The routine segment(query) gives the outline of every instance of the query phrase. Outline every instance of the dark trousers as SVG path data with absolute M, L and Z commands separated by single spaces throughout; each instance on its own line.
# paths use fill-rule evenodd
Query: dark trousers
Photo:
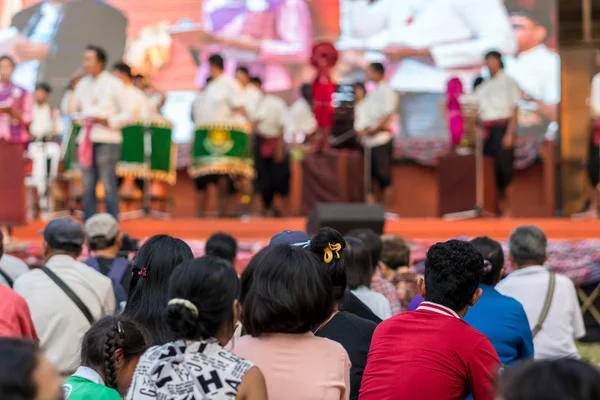
M 105 196 L 106 212 L 110 214 L 118 221 L 119 215 L 119 196 L 117 183 L 116 168 L 121 155 L 121 144 L 115 144 L 95 143 L 93 146 L 93 163 L 92 168 L 83 170 L 83 181 L 84 191 L 83 198 L 84 220 L 87 220 L 97 212 L 96 185 L 98 181 L 102 182 L 104 188 Z
M 384 190 L 391 185 L 392 181 L 393 148 L 393 140 L 385 144 L 365 150 L 371 152 L 371 177 L 378 184 L 380 189 Z
M 275 195 L 278 194 L 285 197 L 289 194 L 290 169 L 289 162 L 289 156 L 286 156 L 283 162 L 276 162 L 272 157 L 268 158 L 258 157 L 256 159 L 257 185 L 263 200 L 265 209 L 271 209 L 273 205 L 273 200 Z
M 512 180 L 514 171 L 513 164 L 514 157 L 513 153 L 513 149 L 505 149 L 502 144 L 504 138 L 507 130 L 507 124 L 488 127 L 488 136 L 484 143 L 483 150 L 484 156 L 491 157 L 494 159 L 497 186 L 503 193 L 510 184 Z

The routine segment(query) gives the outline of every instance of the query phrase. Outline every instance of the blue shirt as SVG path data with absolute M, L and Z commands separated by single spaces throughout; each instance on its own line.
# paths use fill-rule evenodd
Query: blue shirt
M 533 340 L 528 320 L 521 303 L 510 297 L 503 295 L 490 286 L 481 283 L 482 295 L 476 304 L 468 310 L 464 320 L 487 337 L 491 342 L 504 366 L 509 367 L 517 365 L 525 359 L 532 358 L 534 354 Z

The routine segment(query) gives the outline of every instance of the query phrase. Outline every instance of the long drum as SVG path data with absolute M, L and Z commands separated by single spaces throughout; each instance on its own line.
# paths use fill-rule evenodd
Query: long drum
M 246 128 L 242 125 L 228 124 L 203 124 L 195 127 L 192 151 L 192 159 L 188 171 L 190 176 L 194 178 L 213 174 L 239 176 L 253 178 L 255 173 L 253 163 L 251 139 Z
M 176 181 L 177 146 L 172 141 L 172 126 L 167 122 L 155 121 L 146 125 L 141 122 L 122 128 L 123 139 L 121 157 L 117 167 L 117 176 L 122 177 L 147 178 L 174 185 Z M 77 139 L 82 127 L 78 124 L 73 124 L 64 152 L 64 164 L 66 176 L 78 174 L 81 168 L 77 159 Z M 151 132 L 150 148 L 151 152 L 149 166 L 146 161 L 145 132 L 147 128 Z

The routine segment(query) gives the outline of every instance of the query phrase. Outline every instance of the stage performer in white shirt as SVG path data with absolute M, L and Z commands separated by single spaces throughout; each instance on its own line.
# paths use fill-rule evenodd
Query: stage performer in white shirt
M 207 124 L 221 124 L 234 123 L 239 120 L 240 116 L 248 118 L 244 106 L 245 99 L 243 88 L 234 78 L 226 74 L 224 70 L 225 61 L 221 55 L 213 54 L 208 59 L 211 79 L 202 92 L 199 102 L 195 102 L 194 110 L 197 117 L 194 123 Z M 201 176 L 196 178 L 198 214 L 202 215 L 205 209 L 206 201 L 206 189 L 210 183 L 217 185 L 218 201 L 218 212 L 221 217 L 229 207 L 230 196 L 234 193 L 235 187 L 233 178 L 227 175 L 219 175 L 215 174 Z
M 86 220 L 96 213 L 97 204 L 96 187 L 98 180 L 102 182 L 105 194 L 106 211 L 118 220 L 119 213 L 119 198 L 116 171 L 116 167 L 121 155 L 122 139 L 121 128 L 131 122 L 132 118 L 129 113 L 130 109 L 126 103 L 126 96 L 123 83 L 107 70 L 105 70 L 106 54 L 103 49 L 95 46 L 88 46 L 83 58 L 83 65 L 86 75 L 75 85 L 68 90 L 63 100 L 63 112 L 72 116 L 83 123 L 79 138 L 78 158 L 83 170 L 84 193 L 83 197 L 84 219 Z
M 32 122 L 29 129 L 30 134 L 34 141 L 28 145 L 28 157 L 32 160 L 33 164 L 31 180 L 38 193 L 40 210 L 53 212 L 53 202 L 49 192 L 48 181 L 56 179 L 61 155 L 60 137 L 63 133 L 63 125 L 59 110 L 50 106 L 48 102 L 50 96 L 52 92 L 52 88 L 46 82 L 41 82 L 36 85 L 34 95 L 34 101 L 32 109 Z
M 358 118 L 355 122 L 355 127 L 366 151 L 370 152 L 371 166 L 372 192 L 369 199 L 370 203 L 378 203 L 385 204 L 389 193 L 388 189 L 392 182 L 393 136 L 391 132 L 391 123 L 397 108 L 397 95 L 384 79 L 385 69 L 381 63 L 372 63 L 367 70 L 367 78 L 376 84 L 374 89 L 366 95 L 362 105 L 359 101 Z
M 500 214 L 505 216 L 507 211 L 506 202 L 506 191 L 512 180 L 513 174 L 513 154 L 517 123 L 518 107 L 520 99 L 519 87 L 516 82 L 504 73 L 501 53 L 492 50 L 486 55 L 485 59 L 491 78 L 481 84 L 475 91 L 479 104 L 479 117 L 484 127 L 484 156 L 493 157 L 495 161 L 496 179 L 498 190 L 498 205 Z
M 280 98 L 271 94 L 263 93 L 257 108 L 254 132 L 256 132 L 256 161 L 257 181 L 262 197 L 265 214 L 269 216 L 280 216 L 282 212 L 288 212 L 288 206 L 287 201 L 289 193 L 290 170 L 289 159 L 284 138 L 283 139 L 284 127 L 283 121 L 287 110 L 287 104 Z M 278 194 L 282 201 L 282 210 L 274 208 L 274 198 Z M 258 78 L 254 78 L 258 84 L 263 84 Z

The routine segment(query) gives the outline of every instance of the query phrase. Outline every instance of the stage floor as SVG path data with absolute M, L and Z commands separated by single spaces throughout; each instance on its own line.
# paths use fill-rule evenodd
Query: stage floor
M 562 240 L 600 239 L 600 220 L 538 219 L 481 219 L 458 221 L 446 221 L 439 219 L 401 219 L 386 221 L 385 232 L 398 234 L 413 240 L 442 240 L 459 236 L 475 236 L 486 235 L 499 240 L 506 240 L 516 226 L 533 224 L 538 226 L 545 232 L 549 239 Z M 267 240 L 275 234 L 284 230 L 304 230 L 306 222 L 305 218 L 289 218 L 279 219 L 252 218 L 248 219 L 185 219 L 163 220 L 141 219 L 121 222 L 122 231 L 141 239 L 157 234 L 163 233 L 189 240 L 203 240 L 218 231 L 229 233 L 241 240 Z M 15 242 L 41 240 L 38 235 L 45 225 L 43 221 L 33 221 L 29 225 L 13 229 Z

